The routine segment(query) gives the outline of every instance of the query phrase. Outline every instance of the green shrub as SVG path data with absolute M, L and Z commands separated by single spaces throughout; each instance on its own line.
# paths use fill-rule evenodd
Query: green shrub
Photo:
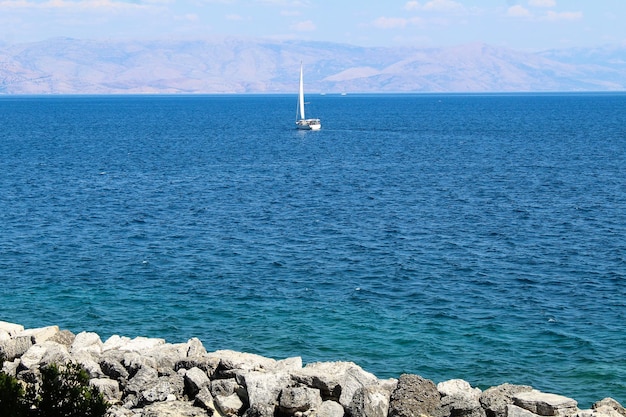
M 79 364 L 69 364 L 61 369 L 53 364 L 41 369 L 41 383 L 37 391 L 32 384 L 26 393 L 18 380 L 11 376 L 0 372 L 0 415 L 14 417 L 100 417 L 104 416 L 109 406 L 97 388 L 89 386 L 89 377 L 87 373 Z
M 8 417 L 18 417 L 27 416 L 29 408 L 25 398 L 25 392 L 22 386 L 17 379 L 0 371 L 0 415 Z

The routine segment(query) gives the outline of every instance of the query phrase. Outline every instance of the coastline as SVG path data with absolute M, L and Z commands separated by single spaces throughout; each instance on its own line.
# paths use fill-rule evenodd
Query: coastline
M 537 391 L 530 386 L 505 384 L 481 390 L 460 379 L 435 383 L 418 375 L 404 374 L 392 379 L 380 379 L 352 362 L 320 362 L 303 364 L 300 357 L 277 360 L 253 354 L 226 350 L 207 352 L 199 339 L 193 338 L 184 343 L 171 344 L 162 339 L 113 335 L 103 342 L 98 334 L 91 332 L 72 333 L 55 325 L 27 330 L 22 325 L 0 321 L 0 360 L 3 364 L 2 371 L 23 381 L 36 381 L 40 368 L 51 364 L 78 363 L 89 373 L 90 384 L 97 387 L 111 405 L 108 415 L 112 417 L 142 416 L 295 417 L 523 417 L 550 416 L 575 417 L 626 417 L 626 409 L 613 398 L 599 399 L 590 409 L 580 410 L 575 400 L 561 395 Z

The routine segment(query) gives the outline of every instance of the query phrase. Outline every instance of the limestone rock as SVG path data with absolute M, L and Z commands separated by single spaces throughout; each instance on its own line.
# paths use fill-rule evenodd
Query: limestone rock
M 359 388 L 356 392 L 348 409 L 350 417 L 387 417 L 390 403 L 391 389 L 383 384 Z
M 58 332 L 49 339 L 49 341 L 53 341 L 66 346 L 69 349 L 75 339 L 75 336 L 71 331 L 67 330 L 61 330 Z
M 107 378 L 94 378 L 89 381 L 89 384 L 96 387 L 99 391 L 109 403 L 113 403 L 118 402 L 121 398 L 122 394 L 119 388 L 119 385 L 117 381 Z
M 27 336 L 32 338 L 34 344 L 41 343 L 46 341 L 54 336 L 60 331 L 58 326 L 48 326 L 40 328 L 28 329 L 25 330 L 18 335 L 23 336 Z
M 214 403 L 222 415 L 229 416 L 234 416 L 239 414 L 242 409 L 244 405 L 240 398 L 239 398 L 237 394 L 233 394 L 229 396 L 218 396 L 214 398 Z
M 210 382 L 208 377 L 205 372 L 198 368 L 194 367 L 187 371 L 185 373 L 184 379 L 185 391 L 190 398 L 194 398 L 199 391 L 203 388 L 209 386 Z
M 466 417 L 485 417 L 485 411 L 482 407 L 479 401 L 481 390 L 477 388 L 472 388 L 468 382 L 460 379 L 456 379 L 448 381 L 442 382 L 436 386 L 441 396 L 441 402 L 444 415 L 455 417 L 461 416 Z
M 533 387 L 522 385 L 514 385 L 506 383 L 498 386 L 489 388 L 482 393 L 479 400 L 483 408 L 485 409 L 487 417 L 506 417 L 507 413 L 507 405 L 514 403 L 513 397 L 516 393 L 531 391 Z
M 513 404 L 508 404 L 506 407 L 506 417 L 540 417 L 536 414 L 532 412 L 520 407 Z
M 279 409 L 281 413 L 292 415 L 298 412 L 305 412 L 318 407 L 322 404 L 322 398 L 318 389 L 306 387 L 291 387 L 287 388 L 283 388 L 280 394 L 279 403 Z
M 280 393 L 283 388 L 289 385 L 291 380 L 288 374 L 282 373 L 274 373 L 255 371 L 242 374 L 238 377 L 237 382 L 245 388 L 245 393 L 247 397 L 247 402 L 250 406 L 257 405 L 269 405 L 273 407 L 277 405 Z
M 214 397 L 219 395 L 223 396 L 227 396 L 240 391 L 241 388 L 237 382 L 233 377 L 228 379 L 223 379 L 213 380 L 210 385 L 210 392 Z
M 128 382 L 125 391 L 135 394 L 139 394 L 142 392 L 147 390 L 157 382 L 158 376 L 158 372 L 153 368 L 145 366 L 141 368 Z
M 311 412 L 310 417 L 344 417 L 344 408 L 338 403 L 335 401 L 329 400 L 323 402 L 319 407 Z
M 273 369 L 276 367 L 276 360 L 258 355 L 248 353 L 244 353 L 228 350 L 219 350 L 208 355 L 210 357 L 219 359 L 219 365 L 217 371 L 220 375 L 220 377 L 234 377 L 238 375 L 254 371 L 265 371 Z
M 295 372 L 291 375 L 294 379 L 305 385 L 320 389 L 323 400 L 329 399 L 338 401 L 345 408 L 349 407 L 356 391 L 360 388 L 377 384 L 378 380 L 373 374 L 365 371 L 357 365 L 351 362 L 319 362 L 306 365 L 300 372 Z
M 71 346 L 70 351 L 73 355 L 80 352 L 86 352 L 94 356 L 99 356 L 102 352 L 103 344 L 98 334 L 91 332 L 82 332 L 77 334 Z
M 1 321 L 0 322 L 0 330 L 2 330 L 6 332 L 10 337 L 15 337 L 20 333 L 24 331 L 24 327 L 22 325 Z
M 620 403 L 615 400 L 611 398 L 606 398 L 597 402 L 592 405 L 592 409 L 597 410 L 604 413 L 608 413 L 610 409 L 614 411 L 618 414 L 624 417 L 626 417 L 626 410 Z
M 17 336 L 10 339 L 0 341 L 0 359 L 8 361 L 12 361 L 15 359 L 20 357 L 33 346 L 33 339 L 29 336 Z
M 439 417 L 443 417 L 440 395 L 433 381 L 425 379 L 420 376 L 411 374 L 404 374 L 399 377 L 396 389 L 392 393 L 390 400 L 389 417 L 419 417 L 424 416 Z
M 577 410 L 577 402 L 570 398 L 555 394 L 545 393 L 535 390 L 525 392 L 521 392 L 514 395 L 514 404 L 531 412 L 543 416 L 566 416 L 575 414 Z
M 140 417 L 205 417 L 209 415 L 206 411 L 199 407 L 195 407 L 191 402 L 183 401 L 170 401 L 166 402 L 154 403 L 144 407 Z

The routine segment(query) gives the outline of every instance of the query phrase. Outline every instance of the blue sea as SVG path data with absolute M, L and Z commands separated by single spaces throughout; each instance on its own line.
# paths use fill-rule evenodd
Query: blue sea
M 96 331 L 104 340 L 112 335 L 159 337 L 175 344 L 197 336 L 208 350 L 231 349 L 277 358 L 301 356 L 305 362 L 351 360 L 382 379 L 412 372 L 437 382 L 459 377 L 482 389 L 505 383 L 523 384 L 576 399 L 582 408 L 609 395 L 626 405 L 626 93 L 538 94 L 309 95 L 308 116 L 322 118 L 323 129 L 314 133 L 294 130 L 296 95 L 153 96 L 2 96 L 0 102 L 0 320 L 36 327 L 56 324 L 71 331 Z

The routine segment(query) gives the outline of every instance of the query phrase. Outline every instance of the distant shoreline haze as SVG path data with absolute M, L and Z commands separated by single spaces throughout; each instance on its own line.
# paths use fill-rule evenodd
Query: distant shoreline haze
M 527 52 L 479 43 L 437 48 L 379 47 L 363 47 L 338 43 L 318 42 L 253 40 L 246 38 L 228 38 L 197 41 L 101 41 L 66 38 L 56 38 L 40 42 L 0 45 L 0 94 L 220 94 L 243 93 L 293 93 L 297 88 L 300 61 L 304 63 L 305 94 L 370 93 L 529 92 L 626 91 L 626 46 L 612 46 Z

